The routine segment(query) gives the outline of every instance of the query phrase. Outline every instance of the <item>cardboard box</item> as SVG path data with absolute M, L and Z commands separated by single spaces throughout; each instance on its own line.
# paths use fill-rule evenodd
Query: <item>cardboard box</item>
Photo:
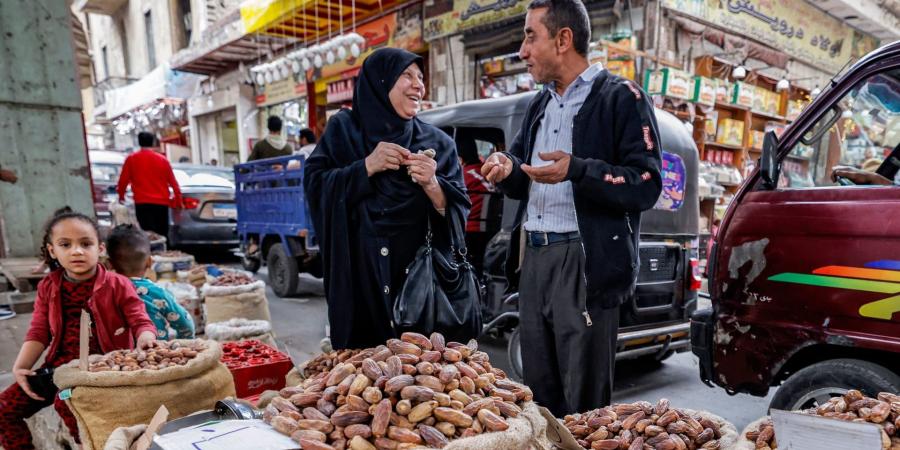
M 740 106 L 752 108 L 754 103 L 756 91 L 756 87 L 739 81 L 734 83 L 733 88 L 731 92 L 730 103 Z
M 738 146 L 743 146 L 744 121 L 727 118 L 724 118 L 719 120 L 717 129 L 716 142 L 722 144 Z
M 789 100 L 787 106 L 786 118 L 790 121 L 796 120 L 797 118 L 803 110 L 810 103 L 803 100 L 797 99 Z
M 718 111 L 714 110 L 705 115 L 704 122 L 704 129 L 707 139 L 711 139 L 715 137 L 717 133 L 718 117 Z
M 718 80 L 699 76 L 694 77 L 694 87 L 691 101 L 701 105 L 714 106 L 716 101 L 718 85 Z
M 670 68 L 665 68 L 655 71 L 646 70 L 644 80 L 644 85 L 650 95 L 661 95 L 688 100 L 692 98 L 694 87 L 694 76 L 687 72 Z
M 733 88 L 731 83 L 725 80 L 718 80 L 716 91 L 716 102 L 725 103 L 731 103 L 731 93 Z
M 750 130 L 750 140 L 749 144 L 751 148 L 758 149 L 762 149 L 765 133 L 764 131 L 754 130 Z

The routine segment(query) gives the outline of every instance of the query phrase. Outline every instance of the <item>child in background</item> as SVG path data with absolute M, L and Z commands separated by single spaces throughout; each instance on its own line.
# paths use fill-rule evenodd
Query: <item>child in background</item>
M 24 420 L 52 404 L 77 442 L 79 438 L 76 420 L 63 401 L 59 400 L 55 392 L 35 393 L 27 377 L 35 375 L 32 368 L 42 355 L 47 354 L 43 368 L 53 369 L 78 358 L 80 345 L 80 316 L 86 310 L 92 318 L 89 348 L 90 354 L 104 354 L 115 350 L 151 347 L 155 339 L 155 327 L 148 317 L 145 308 L 128 279 L 105 270 L 98 262 L 103 245 L 100 241 L 97 224 L 93 219 L 77 212 L 64 212 L 52 216 L 45 229 L 46 255 L 48 265 L 59 264 L 60 268 L 47 275 L 39 284 L 31 324 L 13 368 L 16 382 L 0 394 L 0 446 L 8 450 L 33 449 L 32 436 Z
M 130 278 L 139 296 L 143 301 L 149 316 L 156 326 L 156 335 L 159 340 L 184 339 L 194 339 L 195 327 L 192 318 L 184 308 L 178 304 L 170 293 L 143 276 L 151 266 L 151 254 L 149 238 L 144 232 L 130 224 L 124 224 L 114 228 L 107 240 L 107 250 L 112 266 L 116 272 Z M 175 331 L 177 336 L 169 335 L 169 326 Z

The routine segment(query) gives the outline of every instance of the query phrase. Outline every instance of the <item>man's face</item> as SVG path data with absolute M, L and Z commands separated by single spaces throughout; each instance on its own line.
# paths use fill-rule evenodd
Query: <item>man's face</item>
M 525 36 L 520 48 L 519 55 L 522 60 L 526 62 L 527 69 L 537 83 L 546 83 L 555 79 L 561 61 L 557 46 L 556 36 L 551 36 L 543 20 L 549 8 L 537 8 L 527 10 L 524 32 Z

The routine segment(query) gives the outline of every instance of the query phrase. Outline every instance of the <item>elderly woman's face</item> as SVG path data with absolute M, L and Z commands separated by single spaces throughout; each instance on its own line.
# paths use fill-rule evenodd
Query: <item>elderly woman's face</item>
M 425 94 L 424 76 L 418 65 L 413 63 L 404 70 L 389 93 L 389 98 L 394 109 L 399 116 L 407 120 L 413 118 L 419 110 L 420 104 Z

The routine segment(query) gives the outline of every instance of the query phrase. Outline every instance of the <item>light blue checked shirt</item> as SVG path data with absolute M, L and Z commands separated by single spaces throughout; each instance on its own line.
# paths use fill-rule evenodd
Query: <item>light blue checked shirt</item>
M 596 63 L 585 70 L 566 90 L 561 97 L 555 90 L 554 82 L 544 86 L 551 94 L 551 98 L 547 104 L 538 129 L 530 163 L 534 168 L 549 165 L 553 161 L 545 161 L 539 158 L 539 153 L 560 150 L 572 154 L 572 135 L 574 119 L 590 92 L 595 78 L 600 75 L 603 69 L 602 64 Z M 527 218 L 523 227 L 528 231 L 564 233 L 578 231 L 577 219 L 571 182 L 566 181 L 554 184 L 531 183 L 527 211 Z

